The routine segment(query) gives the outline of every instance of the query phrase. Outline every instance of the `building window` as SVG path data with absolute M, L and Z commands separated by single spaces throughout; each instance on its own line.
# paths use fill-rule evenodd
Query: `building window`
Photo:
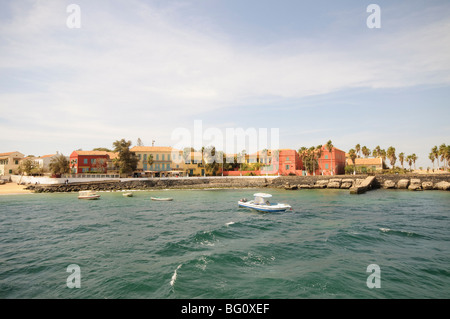
M 88 164 L 88 159 L 85 158 L 84 160 L 84 164 Z
M 286 160 L 289 161 L 289 157 L 287 155 Z
M 143 157 L 143 161 L 146 161 L 147 159 L 147 154 L 144 154 Z
M 159 154 L 156 154 L 156 160 L 159 160 Z
M 91 159 L 91 164 L 95 164 L 96 163 L 96 159 Z
M 286 165 L 286 170 L 289 170 L 289 165 Z
M 325 164 L 325 169 L 329 169 L 329 165 L 327 164 Z
M 162 159 L 164 162 L 165 158 L 165 154 L 162 154 Z
M 325 155 L 325 159 L 328 159 L 328 155 Z

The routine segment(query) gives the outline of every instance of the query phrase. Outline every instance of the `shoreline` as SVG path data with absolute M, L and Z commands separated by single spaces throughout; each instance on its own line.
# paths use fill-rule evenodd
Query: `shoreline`
M 29 194 L 33 194 L 34 192 L 26 188 L 30 185 L 18 185 L 15 183 L 6 183 L 0 185 L 0 196 L 3 195 L 12 195 Z
M 282 176 L 271 179 L 262 178 L 258 179 L 246 178 L 233 179 L 229 178 L 191 179 L 169 180 L 143 180 L 111 181 L 81 182 L 65 184 L 31 185 L 22 185 L 21 193 L 30 192 L 38 193 L 69 192 L 76 192 L 85 190 L 100 191 L 122 191 L 141 190 L 145 191 L 178 189 L 182 190 L 205 189 L 233 189 L 256 188 L 267 188 L 293 190 L 310 189 L 349 189 L 353 187 L 358 187 L 369 175 L 337 175 L 333 176 Z M 367 189 L 406 189 L 414 191 L 431 190 L 450 190 L 450 174 L 408 175 L 389 175 L 375 175 L 373 182 Z

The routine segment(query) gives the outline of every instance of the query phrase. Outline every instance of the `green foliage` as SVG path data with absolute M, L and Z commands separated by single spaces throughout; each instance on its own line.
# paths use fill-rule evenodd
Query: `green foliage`
M 131 141 L 127 141 L 124 139 L 118 140 L 113 143 L 114 151 L 118 153 L 118 157 L 115 161 L 115 165 L 119 167 L 119 172 L 123 174 L 130 174 L 137 169 L 138 158 L 135 153 L 130 151 Z
M 69 161 L 63 154 L 60 154 L 54 157 L 49 165 L 50 170 L 53 174 L 58 175 L 65 174 L 69 173 L 70 170 Z

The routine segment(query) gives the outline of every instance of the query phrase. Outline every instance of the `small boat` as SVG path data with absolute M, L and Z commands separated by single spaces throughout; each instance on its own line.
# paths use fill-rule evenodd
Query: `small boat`
M 79 194 L 78 199 L 84 199 L 93 200 L 101 198 L 99 197 L 101 196 L 97 194 L 93 191 L 89 190 L 87 191 L 79 191 Z
M 133 193 L 131 192 L 128 192 L 121 194 L 125 197 L 133 197 Z
M 158 201 L 172 201 L 173 199 L 174 198 L 169 198 L 155 197 L 151 197 L 151 200 Z
M 272 194 L 262 193 L 254 193 L 255 199 L 250 201 L 244 198 L 238 201 L 238 206 L 243 207 L 254 209 L 258 211 L 267 212 L 282 212 L 292 208 L 290 205 L 282 203 L 271 203 L 266 199 L 272 197 Z

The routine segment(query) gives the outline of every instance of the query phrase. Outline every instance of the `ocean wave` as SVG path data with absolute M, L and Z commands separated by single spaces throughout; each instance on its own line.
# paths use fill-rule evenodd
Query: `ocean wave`
M 396 235 L 410 237 L 424 237 L 424 236 L 417 233 L 411 231 L 399 230 L 395 230 L 388 228 L 384 228 L 382 227 L 378 229 L 383 233 L 391 234 Z
M 171 286 L 173 287 L 177 278 L 177 271 L 181 268 L 182 264 L 180 264 L 175 270 L 171 278 L 170 285 Z

